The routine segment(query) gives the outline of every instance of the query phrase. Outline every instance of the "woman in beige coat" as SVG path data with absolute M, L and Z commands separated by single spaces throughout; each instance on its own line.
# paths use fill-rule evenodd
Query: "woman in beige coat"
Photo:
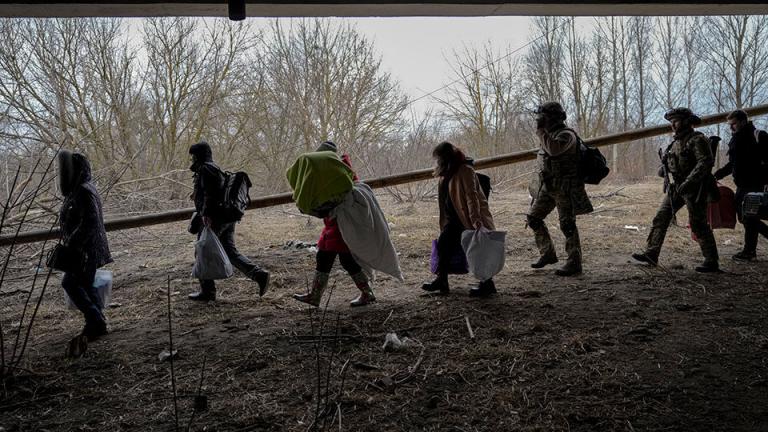
M 467 158 L 462 151 L 449 142 L 442 142 L 432 151 L 437 165 L 433 174 L 439 178 L 438 197 L 441 230 L 437 243 L 438 262 L 437 267 L 437 276 L 435 280 L 422 286 L 423 291 L 438 292 L 445 294 L 449 293 L 448 275 L 451 256 L 454 252 L 461 249 L 461 236 L 463 231 L 484 228 L 491 230 L 495 229 L 492 215 L 490 213 L 486 196 L 481 187 L 472 164 L 472 160 Z M 494 294 L 496 290 L 493 280 L 489 279 L 470 291 L 471 296 L 484 297 Z

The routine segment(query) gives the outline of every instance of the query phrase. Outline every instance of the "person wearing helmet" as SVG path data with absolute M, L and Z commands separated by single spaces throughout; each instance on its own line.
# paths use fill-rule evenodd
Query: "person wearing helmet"
M 538 261 L 531 264 L 531 268 L 542 268 L 547 265 L 557 263 L 558 259 L 552 240 L 544 220 L 556 207 L 558 211 L 560 228 L 566 239 L 565 247 L 567 255 L 566 263 L 554 273 L 560 276 L 573 276 L 582 273 L 582 253 L 576 221 L 576 216 L 592 212 L 593 208 L 585 189 L 584 181 L 579 175 L 578 170 L 581 140 L 573 129 L 567 127 L 565 123 L 567 116 L 561 104 L 557 102 L 546 102 L 536 109 L 537 134 L 540 139 L 540 147 L 537 157 L 537 172 L 529 187 L 532 203 L 527 215 L 527 226 L 533 230 L 536 244 L 540 253 Z
M 644 252 L 631 255 L 635 260 L 653 265 L 657 264 L 667 230 L 675 214 L 684 206 L 688 209 L 690 226 L 697 239 L 705 261 L 694 269 L 698 272 L 719 272 L 718 250 L 712 230 L 708 224 L 706 212 L 708 203 L 718 199 L 718 191 L 715 179 L 711 172 L 714 164 L 710 141 L 704 134 L 693 128 L 701 123 L 701 119 L 688 108 L 681 107 L 669 110 L 664 117 L 671 125 L 673 133 L 673 141 L 662 153 L 662 163 L 669 176 L 669 186 L 653 221 Z

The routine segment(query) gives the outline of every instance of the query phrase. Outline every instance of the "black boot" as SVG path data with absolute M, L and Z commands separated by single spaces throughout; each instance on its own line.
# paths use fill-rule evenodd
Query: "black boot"
M 555 273 L 556 275 L 565 277 L 578 275 L 582 273 L 582 267 L 580 263 L 573 262 L 568 260 L 561 268 L 556 270 Z
M 261 297 L 267 292 L 270 277 L 270 273 L 266 271 L 262 270 L 254 270 L 249 276 L 249 278 L 256 282 L 259 286 L 259 296 Z
M 547 265 L 554 264 L 558 262 L 557 255 L 551 254 L 541 255 L 537 262 L 530 264 L 531 268 L 538 269 L 545 267 Z
M 658 262 L 658 257 L 651 255 L 653 254 L 645 253 L 633 253 L 632 256 L 633 259 L 639 262 L 649 264 L 653 266 L 656 266 Z
M 94 319 L 90 320 L 87 320 L 85 326 L 82 331 L 80 335 L 87 337 L 88 342 L 92 342 L 96 340 L 100 337 L 108 334 L 107 324 L 104 320 L 98 319 Z
M 216 291 L 215 284 L 213 287 L 209 286 L 205 283 L 201 283 L 201 288 L 200 292 L 191 294 L 188 295 L 188 299 L 196 301 L 216 301 Z M 208 282 L 214 282 L 212 281 L 205 281 Z
M 701 273 L 720 273 L 719 265 L 717 261 L 704 261 L 701 265 L 695 267 L 695 271 Z
M 497 292 L 494 281 L 492 279 L 488 279 L 479 283 L 478 287 L 474 288 L 470 290 L 470 297 L 476 297 L 483 298 L 491 296 Z
M 438 292 L 441 294 L 449 294 L 449 285 L 446 277 L 442 277 L 438 276 L 433 282 L 423 284 L 422 287 L 423 290 L 429 292 Z
M 755 251 L 749 252 L 745 250 L 743 250 L 739 252 L 732 256 L 732 259 L 736 261 L 746 261 L 746 262 L 755 260 L 756 258 L 756 253 Z

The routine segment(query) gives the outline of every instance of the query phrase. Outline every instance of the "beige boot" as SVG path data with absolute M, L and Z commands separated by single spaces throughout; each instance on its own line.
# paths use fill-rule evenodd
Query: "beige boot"
M 309 293 L 303 294 L 294 294 L 293 298 L 301 302 L 317 307 L 319 305 L 323 292 L 328 285 L 329 273 L 325 273 L 316 271 L 311 290 Z
M 357 287 L 361 292 L 361 293 L 357 298 L 350 302 L 351 307 L 365 306 L 376 301 L 376 299 L 371 288 L 367 277 L 363 271 L 351 276 Z

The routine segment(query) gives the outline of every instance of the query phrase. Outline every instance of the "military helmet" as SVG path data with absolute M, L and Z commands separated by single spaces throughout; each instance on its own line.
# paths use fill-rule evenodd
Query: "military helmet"
M 683 107 L 679 107 L 668 110 L 664 115 L 665 120 L 670 121 L 675 118 L 689 119 L 691 124 L 696 125 L 700 124 L 702 121 L 700 117 L 692 112 L 689 108 Z
M 550 116 L 555 117 L 561 120 L 565 120 L 567 116 L 565 111 L 562 106 L 559 102 L 547 102 L 538 106 L 534 112 L 536 114 L 542 114 Z

